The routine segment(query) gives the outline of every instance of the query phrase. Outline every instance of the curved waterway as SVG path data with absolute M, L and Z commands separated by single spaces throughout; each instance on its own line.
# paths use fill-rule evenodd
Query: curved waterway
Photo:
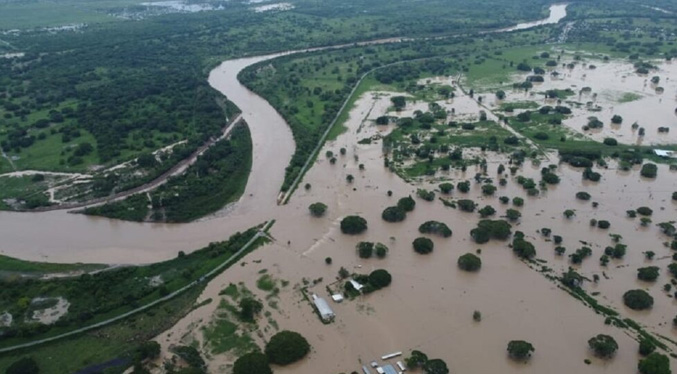
M 58 262 L 99 262 L 133 264 L 160 261 L 174 257 L 178 252 L 196 249 L 215 241 L 224 240 L 237 231 L 241 231 L 270 219 L 288 220 L 305 209 L 296 205 L 277 206 L 278 193 L 284 177 L 284 169 L 288 165 L 295 148 L 295 144 L 289 127 L 277 111 L 264 99 L 250 91 L 236 80 L 238 73 L 247 66 L 283 55 L 323 49 L 339 48 L 357 44 L 351 44 L 287 52 L 225 61 L 209 74 L 209 84 L 220 91 L 240 108 L 251 132 L 253 147 L 253 159 L 252 170 L 244 193 L 240 200 L 211 218 L 185 224 L 166 224 L 129 222 L 57 211 L 34 213 L 0 212 L 0 254 L 28 260 Z M 557 22 L 566 16 L 566 4 L 557 4 L 550 7 L 550 16 L 545 19 L 495 31 L 500 32 L 514 31 Z M 395 42 L 403 39 L 395 38 L 356 43 L 362 45 Z

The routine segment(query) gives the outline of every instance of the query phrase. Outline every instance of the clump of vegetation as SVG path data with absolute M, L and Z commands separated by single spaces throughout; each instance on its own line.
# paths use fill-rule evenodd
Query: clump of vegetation
M 23 357 L 13 363 L 9 366 L 5 372 L 7 374 L 38 374 L 40 370 L 35 360 L 31 357 Z
M 652 163 L 647 163 L 643 164 L 641 169 L 640 171 L 640 175 L 647 178 L 655 178 L 657 175 L 657 165 Z
M 639 361 L 638 365 L 638 369 L 640 374 L 671 374 L 670 366 L 670 362 L 667 356 L 656 352 L 653 352 L 643 359 Z
M 417 196 L 427 201 L 433 201 L 435 198 L 435 194 L 433 191 L 429 191 L 424 189 L 418 189 L 417 192 Z
M 233 374 L 271 374 L 273 373 L 269 365 L 269 361 L 267 356 L 260 352 L 256 351 L 244 355 L 238 358 L 235 362 L 233 368 Z
M 435 234 L 440 235 L 446 238 L 452 236 L 452 230 L 444 223 L 438 221 L 434 221 L 430 220 L 432 221 L 427 221 L 419 226 L 419 232 L 423 234 Z
M 526 341 L 520 340 L 513 340 L 508 343 L 507 350 L 510 357 L 515 360 L 524 360 L 528 359 L 535 350 L 534 346 L 530 343 Z
M 645 291 L 640 289 L 627 291 L 623 296 L 623 300 L 625 305 L 631 309 L 636 310 L 645 310 L 650 308 L 653 306 L 654 300 L 652 296 Z
M 382 219 L 388 222 L 399 222 L 403 221 L 406 217 L 406 211 L 398 206 L 392 206 L 386 208 L 382 213 Z
M 416 204 L 414 200 L 411 196 L 410 196 L 399 199 L 397 206 L 398 207 L 406 212 L 410 212 L 414 210 Z
M 432 252 L 434 247 L 434 244 L 431 239 L 423 237 L 419 237 L 414 240 L 412 244 L 413 244 L 414 251 L 420 254 L 427 254 Z
M 265 347 L 265 353 L 271 363 L 279 365 L 288 365 L 301 359 L 309 353 L 310 349 L 310 345 L 303 336 L 296 332 L 285 330 L 279 332 L 272 336 L 270 340 Z
M 457 263 L 460 269 L 470 272 L 476 271 L 480 269 L 482 264 L 481 259 L 477 256 L 471 253 L 466 253 L 458 258 Z
M 590 194 L 584 191 L 581 191 L 576 193 L 576 198 L 585 201 L 590 200 L 591 196 Z
M 320 217 L 324 215 L 327 209 L 327 205 L 324 204 L 320 202 L 315 202 L 317 203 L 314 203 L 309 206 L 309 210 L 312 215 L 316 217 Z
M 637 278 L 644 281 L 652 282 L 656 280 L 658 278 L 659 274 L 659 267 L 655 266 L 651 266 L 647 267 L 639 268 L 638 271 Z
M 588 340 L 588 344 L 590 348 L 594 351 L 595 355 L 602 358 L 609 358 L 613 356 L 616 352 L 618 348 L 618 345 L 614 338 L 608 335 L 600 334 Z
M 651 216 L 653 212 L 653 210 L 648 207 L 644 206 L 637 208 L 636 211 L 639 214 L 643 216 Z
M 650 354 L 655 351 L 656 347 L 656 346 L 651 340 L 644 338 L 642 338 L 639 343 L 639 346 L 638 351 L 642 356 L 646 356 Z
M 342 233 L 346 234 L 353 235 L 359 234 L 367 230 L 367 222 L 364 218 L 355 215 L 351 215 L 346 217 L 341 221 L 340 226 Z
M 240 311 L 239 316 L 242 321 L 249 322 L 253 322 L 256 316 L 260 313 L 263 308 L 263 304 L 258 300 L 252 297 L 245 297 L 240 300 L 239 305 Z
M 520 197 L 514 197 L 512 200 L 513 205 L 519 207 L 523 206 L 524 204 L 524 199 Z
M 454 185 L 451 183 L 443 183 L 439 185 L 440 191 L 444 194 L 448 194 L 452 192 L 454 188 Z
M 478 210 L 479 213 L 482 218 L 486 218 L 486 217 L 494 215 L 496 212 L 496 210 L 491 206 L 488 205 Z
M 480 220 L 478 223 L 476 228 L 472 229 L 470 233 L 475 242 L 479 244 L 485 243 L 492 239 L 505 240 L 510 236 L 512 226 L 507 222 L 503 220 Z
M 521 238 L 515 238 L 512 243 L 512 248 L 514 253 L 520 258 L 529 259 L 535 256 L 536 254 L 535 248 L 532 243 L 525 240 Z

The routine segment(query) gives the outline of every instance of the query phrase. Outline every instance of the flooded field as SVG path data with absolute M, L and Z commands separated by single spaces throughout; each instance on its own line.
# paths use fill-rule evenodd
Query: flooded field
M 534 82 L 533 88 L 528 91 L 516 90 L 509 91 L 506 99 L 499 102 L 493 98 L 489 102 L 495 110 L 501 104 L 530 101 L 542 105 L 558 105 L 556 99 L 547 99 L 544 94 L 549 90 L 562 90 L 571 89 L 574 94 L 558 100 L 572 105 L 573 116 L 563 121 L 564 125 L 599 142 L 610 136 L 625 144 L 646 145 L 677 144 L 677 79 L 677 65 L 669 61 L 651 61 L 658 69 L 650 69 L 648 74 L 637 73 L 633 62 L 614 60 L 606 61 L 583 54 L 583 61 L 574 61 L 572 52 L 567 52 L 556 67 L 549 68 L 543 76 L 544 83 Z M 582 130 L 592 116 L 596 117 L 604 123 L 601 129 Z M 531 73 L 513 74 L 511 83 L 522 83 Z M 616 124 L 610 120 L 615 115 L 622 116 L 622 123 Z M 669 132 L 659 132 L 659 128 L 667 128 Z M 640 135 L 640 128 L 645 128 L 645 135 Z M 652 82 L 653 77 L 658 77 L 658 83 Z M 495 90 L 485 90 L 492 96 Z M 553 50 L 551 54 L 560 53 Z
M 278 221 L 270 232 L 276 240 L 211 282 L 200 299 L 213 298 L 213 302 L 196 310 L 157 340 L 166 348 L 181 341 L 202 341 L 201 326 L 209 324 L 218 309 L 219 292 L 230 283 L 242 282 L 262 300 L 267 296 L 255 287 L 263 269 L 291 284 L 280 288 L 277 309 L 267 308 L 281 329 L 300 331 L 314 347 L 308 359 L 291 367 L 275 368 L 279 373 L 350 372 L 388 352 L 417 349 L 446 361 L 452 372 L 513 372 L 554 373 L 611 371 L 621 373 L 636 373 L 637 343 L 624 330 L 604 325 L 604 316 L 598 315 L 517 258 L 505 242 L 495 241 L 478 246 L 468 235 L 479 219 L 478 213 L 465 213 L 445 206 L 439 201 L 429 202 L 416 198 L 417 206 L 402 223 L 387 223 L 381 219 L 381 210 L 422 187 L 433 189 L 435 185 L 409 185 L 384 167 L 380 142 L 358 146 L 359 140 L 391 129 L 373 124 L 375 119 L 387 111 L 388 93 L 367 93 L 357 102 L 347 123 L 349 131 L 324 147 L 317 162 L 303 181 L 311 184 L 310 190 L 299 191 L 285 209 L 285 219 Z M 582 245 L 580 239 L 593 244 L 593 255 L 578 268 L 588 279 L 604 271 L 609 279 L 602 277 L 598 284 L 585 283 L 588 292 L 600 292 L 600 302 L 670 338 L 677 338 L 671 324 L 674 300 L 661 291 L 662 281 L 652 285 L 637 282 L 635 269 L 645 263 L 643 252 L 649 247 L 658 254 L 652 262 L 661 267 L 662 280 L 670 278 L 664 268 L 671 253 L 661 244 L 665 239 L 654 225 L 642 229 L 636 219 L 625 218 L 625 211 L 645 204 L 654 209 L 654 223 L 674 217 L 675 203 L 670 201 L 675 173 L 660 167 L 658 179 L 651 181 L 639 177 L 638 171 L 600 170 L 602 181 L 585 187 L 594 198 L 582 203 L 573 196 L 583 188 L 579 171 L 563 165 L 556 170 L 563 181 L 537 197 L 529 197 L 513 178 L 492 197 L 483 196 L 477 183 L 467 195 L 456 191 L 450 197 L 473 199 L 481 205 L 493 205 L 501 216 L 509 206 L 499 204 L 497 196 L 523 197 L 522 218 L 512 229 L 521 231 L 536 245 L 537 257 L 557 275 L 569 266 L 567 255 Z M 304 280 L 323 280 L 309 290 L 329 300 L 325 286 L 334 281 L 341 266 L 352 272 L 368 273 L 377 268 L 387 269 L 393 276 L 392 284 L 381 291 L 331 306 L 337 314 L 335 323 L 324 326 L 299 290 Z M 420 235 L 416 228 L 427 219 L 443 221 L 454 231 L 451 238 L 431 237 L 436 247 L 428 256 L 413 252 L 411 242 Z M 616 337 L 620 347 L 615 359 L 605 362 L 592 356 L 587 347 L 587 339 L 600 332 Z M 647 288 L 657 301 L 651 312 L 636 313 L 622 306 L 621 294 L 630 288 Z M 611 240 L 608 233 L 620 233 L 628 247 L 627 257 L 602 269 L 597 260 Z M 537 348 L 529 364 L 515 364 L 506 357 L 505 346 L 511 339 L 526 339 Z M 354 246 L 363 240 L 385 243 L 390 248 L 386 259 L 359 259 Z M 369 221 L 367 233 L 356 236 L 343 235 L 338 228 L 341 217 L 357 213 Z M 460 271 L 455 263 L 459 255 L 481 248 L 482 269 L 476 274 Z M 546 242 L 537 231 L 546 226 L 556 235 L 562 235 L 568 253 L 563 257 L 555 255 L 553 242 Z M 320 201 L 328 205 L 326 217 L 314 218 L 306 211 L 309 204 Z M 215 355 L 209 369 L 217 372 L 233 362 L 233 355 Z M 469 168 L 466 172 L 454 171 L 448 177 L 455 181 L 471 179 L 479 169 Z M 537 179 L 541 167 L 527 164 L 516 174 Z M 607 219 L 612 223 L 609 231 L 590 227 L 589 218 Z M 333 166 L 323 155 L 329 150 L 336 154 L 342 146 L 348 150 Z M 495 175 L 497 164 L 489 153 L 489 176 Z M 576 209 L 576 216 L 568 221 L 561 213 L 566 209 Z M 482 322 L 472 322 L 473 310 L 482 312 Z M 352 184 L 345 181 L 348 174 L 356 176 Z M 272 329 L 262 334 L 264 339 L 276 331 Z M 333 258 L 331 266 L 324 263 L 325 257 Z M 492 359 L 477 360 L 478 354 Z M 592 208 L 591 200 L 600 204 Z

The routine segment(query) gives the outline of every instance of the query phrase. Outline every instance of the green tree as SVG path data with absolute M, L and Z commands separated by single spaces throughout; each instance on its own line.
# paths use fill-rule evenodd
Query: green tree
M 655 351 L 656 347 L 654 343 L 651 340 L 642 338 L 639 343 L 639 347 L 638 351 L 642 356 L 646 356 Z
M 370 283 L 374 288 L 378 289 L 389 286 L 392 280 L 391 274 L 387 271 L 383 269 L 377 269 L 370 273 L 368 277 Z
M 430 359 L 423 365 L 423 369 L 426 374 L 448 374 L 449 370 L 446 364 L 443 360 L 439 359 Z
M 406 217 L 406 211 L 398 206 L 392 206 L 384 209 L 382 213 L 382 219 L 387 222 L 398 222 L 403 221 Z
M 410 212 L 414 210 L 416 204 L 414 199 L 410 196 L 399 199 L 397 206 L 407 212 Z
M 646 291 L 639 289 L 627 291 L 623 296 L 623 300 L 625 305 L 630 308 L 634 310 L 643 310 L 648 309 L 652 307 L 654 302 L 653 297 L 649 295 Z
M 254 318 L 263 308 L 263 306 L 261 302 L 252 297 L 245 297 L 239 302 L 240 312 L 240 318 L 244 321 L 249 322 L 253 322 Z
M 340 224 L 341 230 L 344 234 L 348 234 L 352 235 L 359 234 L 367 230 L 367 222 L 364 218 L 354 215 L 345 217 Z
M 515 238 L 512 244 L 513 248 L 513 252 L 519 256 L 520 258 L 524 258 L 529 259 L 536 255 L 535 247 L 532 243 L 525 240 L 519 238 Z
M 638 365 L 638 369 L 641 374 L 671 374 L 670 363 L 668 357 L 664 355 L 659 353 L 653 352 L 643 359 L 639 361 Z
M 327 205 L 324 204 L 320 202 L 317 202 L 310 205 L 309 208 L 310 213 L 314 216 L 317 217 L 323 216 L 327 209 Z
M 531 343 L 521 340 L 513 340 L 508 343 L 507 350 L 510 357 L 516 360 L 522 360 L 526 359 L 531 356 L 535 349 Z
M 640 268 L 639 267 L 637 276 L 640 280 L 652 282 L 656 280 L 659 275 L 659 267 L 655 266 L 651 266 L 647 267 Z
M 477 256 L 471 253 L 466 253 L 458 258 L 457 263 L 460 269 L 467 271 L 472 272 L 476 271 L 480 269 L 482 264 L 481 259 Z
M 415 251 L 416 252 L 420 254 L 427 254 L 433 251 L 434 245 L 434 244 L 431 239 L 423 237 L 420 237 L 415 239 L 412 243 Z
M 656 164 L 651 163 L 647 163 L 643 165 L 640 171 L 641 176 L 648 178 L 655 178 L 657 174 L 657 168 Z
M 511 225 L 507 222 L 503 220 L 480 220 L 478 223 L 476 228 L 471 230 L 470 234 L 476 243 L 480 244 L 488 242 L 491 239 L 505 240 L 511 235 Z
M 440 235 L 444 237 L 449 237 L 453 234 L 451 230 L 445 223 L 437 221 L 427 221 L 420 225 L 418 229 L 420 233 L 425 234 L 435 234 Z
M 410 356 L 406 358 L 405 359 L 406 366 L 410 369 L 415 369 L 423 366 L 428 360 L 428 359 L 427 355 L 422 352 L 417 350 L 413 350 Z
M 271 374 L 273 373 L 269 365 L 269 361 L 267 356 L 260 352 L 252 352 L 239 357 L 235 362 L 233 368 L 233 374 Z
M 594 351 L 596 356 L 604 358 L 609 358 L 613 356 L 618 349 L 618 345 L 614 338 L 608 335 L 598 334 L 598 335 L 588 340 L 588 344 L 590 348 Z
M 310 346 L 306 339 L 301 335 L 299 333 L 286 330 L 284 330 L 272 336 L 270 340 L 265 347 L 265 353 L 271 363 L 281 365 L 286 365 L 298 361 L 307 355 L 310 350 Z
M 374 244 L 373 242 L 369 242 L 363 241 L 364 242 L 359 242 L 357 245 L 358 256 L 361 258 L 371 258 L 373 254 Z

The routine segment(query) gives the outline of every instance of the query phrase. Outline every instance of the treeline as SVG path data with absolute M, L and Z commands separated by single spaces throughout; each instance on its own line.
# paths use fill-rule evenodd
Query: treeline
M 166 183 L 150 193 L 150 202 L 146 193 L 133 195 L 121 201 L 84 209 L 85 214 L 102 216 L 124 220 L 141 221 L 146 220 L 160 222 L 188 222 L 214 212 L 240 197 L 246 186 L 252 160 L 252 145 L 249 130 L 245 125 L 240 125 L 232 131 L 229 139 L 219 141 L 207 150 L 182 175 L 171 178 Z
M 11 313 L 14 321 L 11 326 L 0 326 L 0 344 L 7 345 L 14 339 L 30 338 L 50 332 L 57 333 L 90 324 L 146 304 L 170 293 L 200 278 L 235 253 L 255 235 L 257 229 L 253 228 L 241 233 L 236 233 L 226 241 L 215 243 L 189 254 L 180 253 L 176 259 L 145 266 L 131 266 L 98 273 L 93 275 L 85 274 L 79 277 L 65 278 L 53 278 L 45 280 L 30 278 L 7 280 L 0 280 L 0 309 Z M 39 298 L 56 298 L 63 297 L 70 303 L 67 314 L 51 325 L 31 321 L 32 312 L 37 308 L 32 300 Z M 158 281 L 150 281 L 154 276 Z

